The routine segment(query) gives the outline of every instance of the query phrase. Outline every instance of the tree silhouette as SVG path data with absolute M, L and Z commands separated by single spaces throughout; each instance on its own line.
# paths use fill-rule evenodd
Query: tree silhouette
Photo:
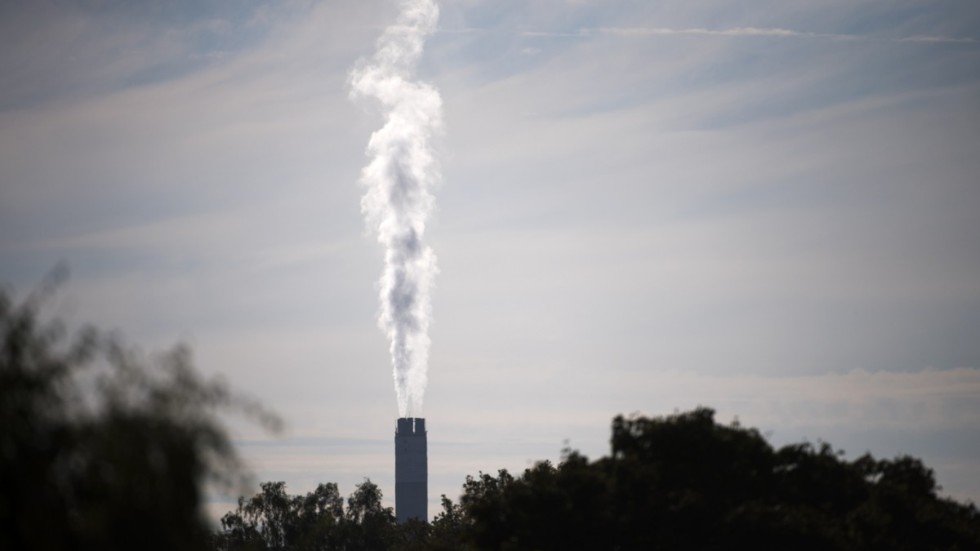
M 867 455 L 849 462 L 829 445 L 793 444 L 775 451 L 756 430 L 716 424 L 712 409 L 701 408 L 663 418 L 617 417 L 612 421 L 611 456 L 594 461 L 569 451 L 557 467 L 543 461 L 516 478 L 506 471 L 467 478 L 460 503 L 464 528 L 462 539 L 477 549 L 729 549 L 734 548 L 851 550 L 980 549 L 980 514 L 975 507 L 939 497 L 932 471 L 911 456 L 879 461 Z
M 567 448 L 557 466 L 543 461 L 515 477 L 506 470 L 466 477 L 459 505 L 442 496 L 443 511 L 429 524 L 417 521 L 397 525 L 389 509 L 381 508 L 381 491 L 368 481 L 357 488 L 343 513 L 335 486 L 327 485 L 330 507 L 306 508 L 320 519 L 303 523 L 302 504 L 314 501 L 314 495 L 287 497 L 282 483 L 264 484 L 262 493 L 239 504 L 239 510 L 224 517 L 223 549 L 359 550 L 363 549 L 432 550 L 531 550 L 610 549 L 615 550 L 680 549 L 925 550 L 980 549 L 980 514 L 975 507 L 939 497 L 932 471 L 911 456 L 879 461 L 868 454 L 849 462 L 828 444 L 795 443 L 776 450 L 754 429 L 716 424 L 712 409 L 702 408 L 661 418 L 617 417 L 612 421 L 611 454 L 595 461 Z M 263 510 L 266 503 L 288 504 L 283 515 L 259 517 L 248 512 Z M 298 531 L 265 525 L 304 526 Z M 236 533 L 251 534 L 254 539 L 237 538 Z
M 203 488 L 210 481 L 228 485 L 237 483 L 241 474 L 238 457 L 214 412 L 228 408 L 243 410 L 272 427 L 278 421 L 254 403 L 233 396 L 222 382 L 202 379 L 192 367 L 189 351 L 181 346 L 148 361 L 115 339 L 89 327 L 69 336 L 61 322 L 40 322 L 36 311 L 54 286 L 53 282 L 17 305 L 5 291 L 0 291 L 0 520 L 0 549 L 169 549 L 209 549 L 212 533 L 201 509 Z
M 397 526 L 392 510 L 382 506 L 383 494 L 378 486 L 369 480 L 364 480 L 348 498 L 346 511 L 335 483 L 321 484 L 313 491 L 305 495 L 286 495 L 285 482 L 268 482 L 261 484 L 261 491 L 250 499 L 240 498 L 236 510 L 228 513 L 221 520 L 222 529 L 215 538 L 216 548 L 227 551 L 252 550 L 266 551 L 339 549 L 344 550 L 384 550 L 401 547 L 399 542 L 408 543 L 425 542 L 428 533 L 424 523 Z M 409 534 L 409 530 L 420 528 L 422 532 Z

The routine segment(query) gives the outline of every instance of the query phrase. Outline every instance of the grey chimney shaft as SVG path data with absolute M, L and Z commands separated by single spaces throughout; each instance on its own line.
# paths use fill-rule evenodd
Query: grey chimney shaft
M 427 439 L 424 418 L 398 418 L 395 437 L 395 508 L 397 521 L 402 524 L 412 517 L 427 522 Z

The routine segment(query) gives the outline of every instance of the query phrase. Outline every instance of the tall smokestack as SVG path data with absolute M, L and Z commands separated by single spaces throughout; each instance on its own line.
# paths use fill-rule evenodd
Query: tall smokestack
M 427 439 L 424 418 L 403 418 L 398 418 L 395 439 L 395 507 L 397 522 L 403 523 L 412 518 L 427 521 Z
M 362 171 L 360 180 L 365 189 L 360 208 L 384 249 L 384 268 L 379 284 L 379 327 L 388 335 L 399 416 L 395 436 L 396 480 L 395 495 L 397 520 L 402 523 L 413 517 L 427 522 L 427 445 L 424 419 L 420 417 L 426 384 L 430 340 L 428 335 L 431 313 L 430 294 L 432 281 L 438 271 L 435 254 L 423 241 L 428 216 L 434 205 L 433 190 L 440 178 L 432 141 L 442 128 L 442 101 L 437 89 L 413 77 L 426 38 L 436 31 L 440 11 L 435 0 L 399 0 L 400 11 L 396 22 L 386 28 L 378 40 L 374 57 L 359 61 L 351 71 L 349 84 L 352 98 L 373 98 L 381 109 L 385 124 L 371 135 L 366 152 L 370 160 Z

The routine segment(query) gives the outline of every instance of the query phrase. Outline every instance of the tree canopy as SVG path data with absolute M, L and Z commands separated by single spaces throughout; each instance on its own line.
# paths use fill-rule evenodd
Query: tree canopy
M 932 470 L 911 456 L 879 461 L 868 454 L 850 461 L 828 444 L 795 443 L 775 450 L 756 429 L 716 423 L 712 409 L 702 408 L 665 417 L 619 416 L 612 421 L 611 454 L 595 461 L 568 449 L 557 466 L 544 460 L 516 477 L 505 470 L 467 477 L 458 505 L 443 496 L 443 511 L 429 524 L 396 525 L 390 511 L 374 505 L 365 509 L 355 502 L 380 503 L 380 490 L 368 482 L 358 487 L 344 515 L 335 485 L 325 485 L 305 497 L 284 495 L 282 483 L 263 485 L 262 493 L 246 501 L 223 519 L 224 550 L 247 549 L 473 549 L 478 550 L 681 549 L 946 550 L 980 549 L 980 515 L 976 508 L 939 496 Z M 317 519 L 308 517 L 320 495 L 330 496 Z M 278 503 L 275 515 L 267 514 L 267 503 Z M 365 539 L 364 530 L 373 531 L 372 539 Z M 251 533 L 251 539 L 236 536 Z
M 216 548 L 224 551 L 253 550 L 283 551 L 298 549 L 348 549 L 383 550 L 392 548 L 397 540 L 398 530 L 392 508 L 382 507 L 382 491 L 371 480 L 366 480 L 348 497 L 346 511 L 336 483 L 322 484 L 304 496 L 286 494 L 284 482 L 269 482 L 261 484 L 261 491 L 249 499 L 239 498 L 237 510 L 227 513 L 221 520 L 222 529 L 216 539 Z
M 188 349 L 180 347 L 147 359 L 115 338 L 91 327 L 70 335 L 59 321 L 42 322 L 37 310 L 50 290 L 46 286 L 18 305 L 0 290 L 0 531 L 0 550 L 93 549 L 191 550 L 211 548 L 212 529 L 201 508 L 206 484 L 211 482 L 237 489 L 242 472 L 237 454 L 216 412 L 237 408 L 273 427 L 278 420 L 253 402 L 234 396 L 221 381 L 204 379 L 194 370 Z
M 712 409 L 702 408 L 661 418 L 617 416 L 612 422 L 611 455 L 592 462 L 574 452 L 568 452 L 558 466 L 543 461 L 516 478 L 505 471 L 468 478 L 460 501 L 468 525 L 467 539 L 476 549 L 567 549 L 571 547 L 615 549 L 728 549 L 732 548 L 854 550 L 977 549 L 980 544 L 980 515 L 975 507 L 938 496 L 933 471 L 912 456 L 880 461 L 866 454 L 850 462 L 828 444 L 793 444 L 775 450 L 756 430 L 717 424 Z

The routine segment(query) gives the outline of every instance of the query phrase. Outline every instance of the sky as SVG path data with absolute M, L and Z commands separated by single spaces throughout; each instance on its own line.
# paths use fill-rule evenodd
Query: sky
M 944 495 L 980 502 L 980 35 L 980 8 L 973 0 L 758 0 L 754 2 L 610 0 L 441 0 L 438 27 L 426 43 L 414 75 L 440 92 L 444 127 L 433 144 L 441 176 L 424 238 L 437 257 L 424 414 L 429 432 L 430 515 L 437 513 L 440 493 L 456 499 L 467 474 L 523 469 L 570 446 L 595 459 L 607 453 L 610 421 L 617 414 L 667 415 L 702 405 L 716 409 L 716 420 L 756 427 L 774 444 L 827 441 L 853 459 L 866 451 L 887 458 L 909 453 L 934 468 Z M 41 0 L 0 2 L 0 282 L 22 296 L 62 261 L 71 277 L 49 306 L 54 315 L 111 329 L 148 352 L 187 342 L 199 367 L 281 414 L 287 427 L 279 436 L 235 420 L 234 438 L 257 480 L 285 480 L 290 493 L 307 493 L 319 482 L 338 482 L 344 496 L 366 477 L 379 484 L 393 505 L 393 434 L 398 414 L 386 335 L 378 328 L 378 292 L 384 253 L 360 211 L 368 139 L 384 122 L 377 104 L 350 96 L 351 70 L 374 53 L 377 39 L 399 12 L 394 0 L 194 1 Z M 211 495 L 209 507 L 215 517 L 232 507 L 233 496 Z

